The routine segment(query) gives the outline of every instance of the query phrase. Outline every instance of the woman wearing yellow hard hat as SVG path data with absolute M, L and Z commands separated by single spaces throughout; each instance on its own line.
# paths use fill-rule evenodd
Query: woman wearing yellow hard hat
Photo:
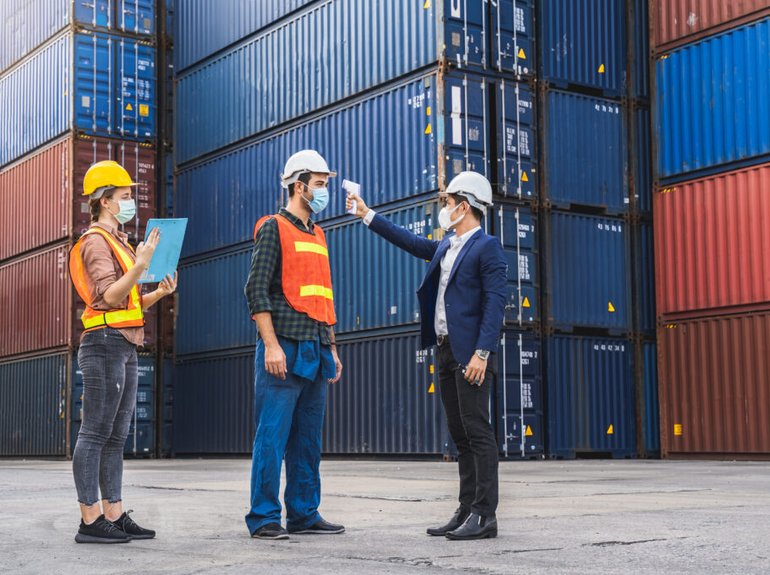
M 78 362 L 84 381 L 82 422 L 73 455 L 73 471 L 82 518 L 75 540 L 79 543 L 123 543 L 135 539 L 151 539 L 156 533 L 136 524 L 122 506 L 123 450 L 135 406 L 138 381 L 137 349 L 144 341 L 144 311 L 176 290 L 176 277 L 166 276 L 155 291 L 142 295 L 137 282 L 143 271 L 147 269 L 160 238 L 159 230 L 153 228 L 146 242 L 139 243 L 135 252 L 119 228 L 135 216 L 136 208 L 132 193 L 135 184 L 126 170 L 115 161 L 102 161 L 91 166 L 85 176 L 83 194 L 88 197 L 92 223 L 70 252 L 70 275 L 77 292 L 87 305 L 81 319 L 84 329 L 78 353 Z

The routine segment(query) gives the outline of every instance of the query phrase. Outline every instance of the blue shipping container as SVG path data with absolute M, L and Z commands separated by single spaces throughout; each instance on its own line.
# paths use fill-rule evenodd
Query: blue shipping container
M 642 107 L 633 109 L 632 116 L 633 127 L 632 162 L 633 186 L 637 212 L 644 214 L 652 214 L 652 161 L 651 138 L 651 124 L 650 109 Z
M 254 350 L 237 354 L 227 354 L 203 358 L 195 358 L 175 364 L 175 382 L 173 412 L 173 435 L 172 450 L 174 454 L 242 454 L 251 453 L 255 428 L 254 421 Z
M 635 308 L 638 315 L 634 331 L 654 336 L 656 327 L 654 245 L 653 224 L 647 223 L 642 223 L 635 227 L 635 260 L 633 264 L 633 269 L 636 293 L 636 299 Z
M 338 338 L 339 357 L 343 365 L 343 379 L 337 384 L 329 387 L 326 417 L 323 436 L 323 449 L 325 453 L 366 454 L 442 454 L 449 439 L 438 389 L 437 368 L 433 349 L 420 351 L 420 333 L 412 331 L 404 334 L 386 333 L 379 337 L 363 339 Z
M 633 346 L 625 339 L 565 336 L 552 336 L 547 341 L 548 453 L 550 457 L 571 458 L 584 454 L 604 454 L 614 457 L 633 457 L 636 452 L 635 388 L 632 371 Z
M 632 31 L 633 43 L 631 47 L 633 67 L 631 71 L 632 97 L 646 99 L 650 98 L 650 58 L 649 0 L 633 0 Z
M 644 398 L 641 419 L 643 426 L 643 437 L 644 443 L 643 450 L 648 456 L 660 454 L 660 419 L 658 393 L 657 358 L 657 345 L 653 342 L 644 342 L 642 349 L 643 355 L 642 359 L 643 363 L 642 368 L 643 394 Z
M 81 131 L 91 135 L 135 137 L 140 140 L 151 140 L 155 134 L 155 107 L 154 48 L 138 41 L 104 34 L 83 32 L 76 34 L 64 34 L 0 79 L 0 101 L 8 103 L 0 112 L 4 133 L 9 135 L 0 142 L 0 166 L 9 163 L 69 130 Z
M 658 157 L 658 170 L 660 178 L 669 178 L 720 166 L 720 170 L 727 170 L 724 165 L 739 162 L 758 163 L 770 153 L 770 109 L 766 104 L 770 99 L 770 17 L 699 41 L 660 57 L 656 65 Z
M 498 361 L 495 396 L 497 437 L 501 455 L 508 457 L 530 457 L 544 454 L 544 442 L 543 391 L 541 342 L 534 333 L 505 330 L 498 351 Z
M 628 159 L 627 131 L 625 125 L 625 114 L 620 104 L 610 100 L 553 90 L 547 93 L 545 100 L 544 120 L 545 198 L 555 206 L 567 209 L 574 205 L 594 206 L 604 208 L 608 214 L 617 214 L 627 211 L 629 204 L 627 163 Z
M 608 95 L 620 95 L 626 90 L 626 69 L 627 65 L 626 0 L 542 0 L 538 5 L 540 68 L 543 79 L 563 87 L 577 85 L 601 89 Z
M 66 456 L 66 428 L 68 353 L 64 352 L 45 356 L 8 362 L 0 364 L 0 403 L 4 414 L 0 419 L 0 456 Z
M 155 33 L 155 22 L 156 18 L 155 7 L 155 0 L 117 0 L 116 10 L 118 11 L 116 21 L 116 27 L 123 32 L 141 35 L 151 35 Z
M 178 309 L 175 334 L 177 355 L 181 356 L 255 345 L 256 341 L 256 327 L 251 318 L 243 290 L 248 276 L 254 242 L 247 242 L 224 254 L 193 262 L 183 262 L 179 267 Z
M 536 195 L 534 168 L 533 97 L 528 88 L 509 82 L 498 92 L 513 102 L 506 107 L 504 116 L 491 120 L 487 104 L 487 91 L 494 88 L 485 79 L 471 74 L 451 73 L 443 76 L 431 72 L 420 78 L 390 86 L 377 93 L 346 103 L 340 108 L 305 123 L 259 140 L 177 173 L 176 214 L 189 218 L 190 231 L 183 247 L 185 256 L 209 251 L 252 238 L 254 222 L 263 215 L 274 213 L 282 202 L 279 176 L 286 160 L 293 153 L 304 148 L 316 148 L 340 174 L 340 180 L 331 180 L 332 195 L 330 205 L 322 215 L 327 219 L 344 214 L 344 193 L 339 188 L 342 177 L 361 183 L 363 196 L 369 205 L 377 206 L 438 190 L 458 172 L 469 169 L 485 173 L 490 162 L 491 147 L 485 139 L 498 132 L 497 123 L 521 142 L 507 141 L 507 163 L 499 162 L 511 174 L 518 173 L 518 161 L 523 167 L 523 193 L 527 198 Z M 516 195 L 515 188 L 509 188 L 508 195 Z
M 548 305 L 548 322 L 551 327 L 570 331 L 575 326 L 602 328 L 619 333 L 631 332 L 632 316 L 630 306 L 630 236 L 627 224 L 621 219 L 557 212 L 552 212 L 548 218 L 548 227 L 546 231 L 546 267 L 545 288 Z
M 329 0 L 311 6 L 275 27 L 235 46 L 224 53 L 182 74 L 177 82 L 177 112 L 186 121 L 176 123 L 176 162 L 180 165 L 278 126 L 437 62 L 442 58 L 461 67 L 487 67 L 485 39 L 490 37 L 483 3 L 462 4 L 455 2 L 406 2 L 361 3 L 356 0 Z M 350 30 L 350 42 L 329 42 L 339 30 Z M 381 27 L 381 22 L 397 22 L 401 25 Z M 302 30 L 318 30 L 317 34 L 304 34 Z

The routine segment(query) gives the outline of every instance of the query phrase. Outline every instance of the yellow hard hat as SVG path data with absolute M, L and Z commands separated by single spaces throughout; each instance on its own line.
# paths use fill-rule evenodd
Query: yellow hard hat
M 121 165 L 114 161 L 110 160 L 105 160 L 93 164 L 86 173 L 84 179 L 84 186 L 83 196 L 91 196 L 96 190 L 106 187 L 121 187 L 134 186 L 139 185 L 133 182 L 129 174 Z

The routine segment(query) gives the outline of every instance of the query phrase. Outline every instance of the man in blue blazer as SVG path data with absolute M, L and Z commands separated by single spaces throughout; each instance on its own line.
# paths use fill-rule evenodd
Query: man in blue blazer
M 492 371 L 504 316 L 507 268 L 500 241 L 482 231 L 481 222 L 492 202 L 491 186 L 485 177 L 475 172 L 462 172 L 456 176 L 439 196 L 443 207 L 439 215 L 439 224 L 444 230 L 454 232 L 437 241 L 424 238 L 392 223 L 369 208 L 358 194 L 348 194 L 348 211 L 356 201 L 356 214 L 373 231 L 395 245 L 421 259 L 430 261 L 427 273 L 417 292 L 421 313 L 422 348 L 437 345 L 439 387 L 451 435 L 457 447 L 460 480 L 459 507 L 447 525 L 429 529 L 428 534 L 458 540 L 491 538 L 497 535 L 496 509 L 498 502 L 498 450 L 494 432 L 489 422 L 489 402 L 492 385 Z

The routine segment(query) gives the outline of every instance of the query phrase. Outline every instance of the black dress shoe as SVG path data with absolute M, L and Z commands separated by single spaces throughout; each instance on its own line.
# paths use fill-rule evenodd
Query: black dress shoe
M 453 540 L 471 540 L 489 538 L 493 538 L 497 536 L 497 522 L 495 516 L 485 517 L 472 512 L 460 528 L 446 533 L 446 538 Z
M 259 528 L 252 534 L 252 538 L 270 540 L 285 540 L 290 538 L 288 532 L 277 523 L 270 523 Z
M 344 532 L 346 528 L 342 525 L 334 524 L 328 522 L 323 519 L 319 519 L 315 524 L 303 529 L 289 529 L 289 533 L 294 534 L 339 534 Z
M 460 527 L 466 520 L 470 513 L 469 509 L 459 506 L 455 513 L 448 523 L 440 527 L 430 528 L 427 529 L 427 533 L 432 536 L 444 536 L 447 532 L 452 531 Z

